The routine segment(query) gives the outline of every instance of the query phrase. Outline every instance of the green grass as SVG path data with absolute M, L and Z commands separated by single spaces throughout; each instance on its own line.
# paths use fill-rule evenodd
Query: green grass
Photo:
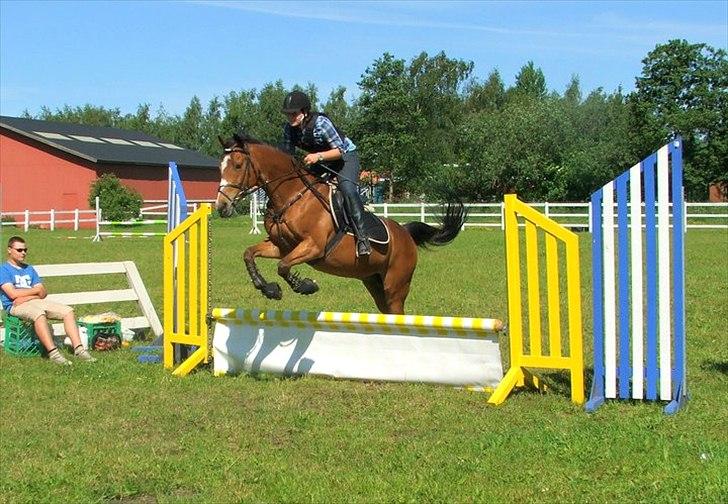
M 672 418 L 662 414 L 661 404 L 609 402 L 591 416 L 568 400 L 568 385 L 556 375 L 551 394 L 517 393 L 498 409 L 485 404 L 486 395 L 427 385 L 350 382 L 314 378 L 288 379 L 271 376 L 214 378 L 206 369 L 180 380 L 156 365 L 139 364 L 130 350 L 98 354 L 100 362 L 63 369 L 37 358 L 13 358 L 0 352 L 0 502 L 474 502 L 595 502 L 618 501 L 671 502 L 725 502 L 728 497 L 728 350 L 725 339 L 728 322 L 728 234 L 724 231 L 690 231 L 687 235 L 687 280 L 688 380 L 691 397 L 685 409 Z M 407 312 L 507 318 L 501 231 L 468 230 L 446 248 L 421 253 Z M 359 282 L 327 276 L 303 267 L 323 288 L 313 297 L 300 297 L 285 289 L 283 302 L 266 301 L 251 287 L 240 258 L 243 248 L 261 238 L 249 234 L 249 222 L 214 220 L 212 228 L 212 305 L 371 312 L 375 308 Z M 161 315 L 161 239 L 109 239 L 101 243 L 64 238 L 78 233 L 35 231 L 28 232 L 32 263 L 134 260 Z M 591 330 L 589 235 L 581 235 L 585 335 Z M 48 286 L 58 291 L 91 289 L 87 279 Z M 274 262 L 258 261 L 267 278 L 276 278 Z M 586 337 L 587 366 L 591 366 L 591 337 Z M 134 305 L 111 308 L 133 312 Z

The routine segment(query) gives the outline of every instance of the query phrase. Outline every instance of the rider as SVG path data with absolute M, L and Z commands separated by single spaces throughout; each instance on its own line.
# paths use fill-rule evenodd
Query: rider
M 329 117 L 322 113 L 311 112 L 311 105 L 309 97 L 301 91 L 293 91 L 286 96 L 283 103 L 282 112 L 286 114 L 288 121 L 284 127 L 284 139 L 282 149 L 295 155 L 295 148 L 299 147 L 308 152 L 303 161 L 308 166 L 321 163 L 332 169 L 336 174 L 339 189 L 344 196 L 344 202 L 356 236 L 356 256 L 363 256 L 371 254 L 371 246 L 364 227 L 364 209 L 358 191 L 357 181 L 359 180 L 360 166 L 355 144 L 335 126 Z

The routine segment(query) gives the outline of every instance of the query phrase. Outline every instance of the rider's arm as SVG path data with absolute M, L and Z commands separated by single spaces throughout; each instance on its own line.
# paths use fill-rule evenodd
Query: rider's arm
M 304 164 L 309 165 L 321 162 L 332 161 L 337 160 L 342 158 L 342 154 L 340 150 L 336 148 L 321 152 L 307 154 L 304 158 Z
M 323 152 L 324 156 L 324 160 L 337 160 L 341 158 L 346 151 L 344 140 L 339 134 L 331 121 L 327 118 L 323 116 L 319 116 L 316 124 L 316 128 L 319 129 L 322 139 L 327 142 L 331 149 Z M 334 151 L 339 151 L 335 153 Z

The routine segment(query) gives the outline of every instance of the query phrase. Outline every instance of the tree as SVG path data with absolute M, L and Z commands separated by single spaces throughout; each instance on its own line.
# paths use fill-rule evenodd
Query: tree
M 678 135 L 684 139 L 685 184 L 688 197 L 692 199 L 705 199 L 708 185 L 713 182 L 728 182 L 728 61 L 725 50 L 713 48 L 705 44 L 690 44 L 684 40 L 672 40 L 665 44 L 659 45 L 644 58 L 641 76 L 636 79 L 636 90 L 630 98 L 633 115 L 633 127 L 637 134 L 637 144 L 646 154 Z
M 323 112 L 327 114 L 339 128 L 346 133 L 350 131 L 351 124 L 353 119 L 353 109 L 349 106 L 344 97 L 346 90 L 345 86 L 338 86 L 336 89 L 332 90 L 327 101 L 323 106 Z
M 201 102 L 196 95 L 191 100 L 182 117 L 178 124 L 177 133 L 175 139 L 178 144 L 186 148 L 194 150 L 201 150 L 204 144 L 203 119 L 203 112 Z
M 538 100 L 545 98 L 547 93 L 546 86 L 545 77 L 541 69 L 535 67 L 533 61 L 530 61 L 522 67 L 516 77 L 515 87 L 510 90 L 512 95 L 516 98 L 528 98 Z
M 367 68 L 358 85 L 362 91 L 357 103 L 360 110 L 354 129 L 354 138 L 360 149 L 363 166 L 372 168 L 390 178 L 390 197 L 395 189 L 395 184 L 401 183 L 405 188 L 415 183 L 418 175 L 417 135 L 423 123 L 423 119 L 409 90 L 409 81 L 404 60 L 396 59 L 389 53 L 385 53 L 382 57 L 376 60 L 372 66 Z
M 64 107 L 53 112 L 44 105 L 36 118 L 42 120 L 68 122 L 95 126 L 110 127 L 118 126 L 121 118 L 121 114 L 119 108 L 111 109 L 107 109 L 102 106 L 95 106 L 87 103 L 86 105 L 73 107 L 66 105 Z
M 466 111 L 473 112 L 485 111 L 492 112 L 501 110 L 506 101 L 506 96 L 504 84 L 500 75 L 496 68 L 489 75 L 486 81 L 482 84 L 476 81 L 471 82 L 466 93 Z
M 283 134 L 283 126 L 286 120 L 281 111 L 282 104 L 287 92 L 283 85 L 282 81 L 279 80 L 274 83 L 269 83 L 264 86 L 258 94 L 257 98 L 258 102 L 258 113 L 255 118 L 256 122 L 251 131 L 252 134 L 261 140 L 274 145 L 280 144 Z

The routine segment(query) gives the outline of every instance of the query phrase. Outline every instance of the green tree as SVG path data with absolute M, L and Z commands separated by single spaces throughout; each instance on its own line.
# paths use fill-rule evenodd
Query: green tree
M 177 121 L 177 130 L 175 140 L 179 145 L 192 150 L 201 150 L 204 144 L 203 117 L 203 111 L 200 99 L 195 95 L 191 100 L 184 113 L 181 120 Z
M 361 94 L 357 103 L 360 110 L 353 133 L 361 151 L 362 163 L 390 178 L 390 196 L 402 183 L 402 190 L 415 185 L 419 174 L 418 168 L 419 164 L 417 133 L 421 130 L 424 120 L 417 107 L 411 92 L 407 69 L 404 60 L 395 58 L 389 53 L 385 53 L 382 57 L 376 60 L 371 67 L 367 68 L 359 83 Z
M 631 97 L 631 102 L 637 146 L 645 153 L 655 149 L 677 135 L 682 135 L 684 142 L 685 174 L 686 191 L 689 198 L 701 200 L 706 198 L 708 184 L 715 182 L 728 182 L 728 61 L 725 50 L 713 48 L 705 44 L 691 44 L 684 40 L 672 40 L 665 44 L 659 45 L 644 58 L 641 76 L 636 79 L 636 89 Z
M 483 83 L 476 81 L 471 82 L 466 92 L 466 100 L 465 104 L 467 112 L 476 112 L 483 111 L 492 112 L 501 110 L 505 103 L 506 99 L 505 87 L 499 72 L 495 68 L 489 75 L 486 81 Z
M 223 106 L 216 95 L 208 104 L 203 121 L 203 143 L 201 152 L 216 158 L 220 152 L 220 145 L 217 136 L 221 130 Z
M 538 100 L 545 98 L 547 93 L 545 77 L 541 69 L 535 67 L 533 61 L 530 61 L 522 67 L 516 77 L 515 86 L 509 90 L 511 95 L 517 99 L 522 98 L 526 98 Z
M 270 83 L 265 85 L 258 94 L 257 98 L 258 110 L 256 117 L 256 123 L 251 131 L 252 134 L 261 140 L 274 145 L 280 144 L 282 137 L 283 126 L 286 120 L 281 111 L 283 101 L 288 91 L 284 88 L 281 79 L 274 83 Z
M 255 123 L 257 112 L 256 94 L 255 90 L 242 90 L 238 92 L 232 91 L 223 98 L 223 108 L 224 114 L 221 123 L 221 130 L 219 134 L 224 137 L 230 137 L 234 133 L 240 131 L 245 131 L 252 132 L 252 127 Z
M 40 112 L 35 118 L 43 120 L 52 121 L 68 122 L 95 126 L 110 127 L 114 127 L 118 125 L 121 119 L 121 114 L 119 108 L 111 109 L 107 109 L 102 106 L 95 106 L 87 103 L 86 105 L 73 107 L 66 105 L 64 107 L 53 112 L 48 108 L 43 106 Z
M 339 128 L 341 128 L 347 135 L 350 131 L 354 112 L 353 107 L 350 107 L 345 98 L 346 87 L 340 85 L 332 91 L 323 106 L 323 112 L 327 114 Z

